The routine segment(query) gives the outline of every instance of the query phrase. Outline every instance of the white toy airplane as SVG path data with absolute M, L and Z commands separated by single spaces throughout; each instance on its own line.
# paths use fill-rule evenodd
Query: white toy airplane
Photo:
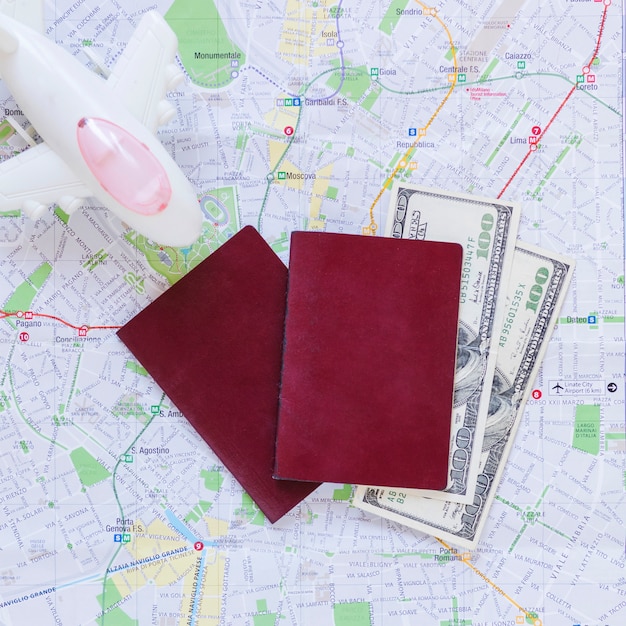
M 0 74 L 24 114 L 44 141 L 16 156 L 0 163 L 0 211 L 21 209 L 33 219 L 38 219 L 53 202 L 70 214 L 80 206 L 84 198 L 94 197 L 134 229 L 158 243 L 177 247 L 191 245 L 201 233 L 202 215 L 194 189 L 155 135 L 158 126 L 170 120 L 174 113 L 172 105 L 163 99 L 166 91 L 173 88 L 184 76 L 173 62 L 178 46 L 175 34 L 157 12 L 145 14 L 108 79 L 102 79 L 49 39 L 15 19 L 0 14 Z M 6 1 L 2 4 L 18 7 L 20 2 Z M 25 11 L 31 19 L 36 14 L 31 7 Z

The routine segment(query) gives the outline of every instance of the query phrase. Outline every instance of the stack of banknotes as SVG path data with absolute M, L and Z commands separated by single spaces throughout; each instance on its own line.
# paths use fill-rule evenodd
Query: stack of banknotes
M 471 550 L 477 545 L 504 470 L 523 411 L 564 299 L 573 269 L 573 261 L 550 251 L 523 243 L 517 239 L 521 207 L 515 203 L 423 188 L 402 183 L 393 188 L 385 234 L 390 237 L 453 242 L 464 247 L 459 314 L 458 342 L 449 454 L 448 484 L 443 491 L 433 491 L 358 485 L 351 502 L 357 507 L 432 535 L 457 546 Z

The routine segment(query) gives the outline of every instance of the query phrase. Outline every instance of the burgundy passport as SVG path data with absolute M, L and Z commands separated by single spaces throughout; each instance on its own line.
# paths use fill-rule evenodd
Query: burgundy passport
M 118 331 L 120 338 L 217 455 L 271 522 L 276 521 L 316 488 L 316 484 L 274 480 L 273 474 L 287 279 L 287 269 L 258 233 L 251 227 L 245 227 Z
M 312 232 L 293 232 L 291 242 L 286 324 L 277 441 L 275 477 L 305 481 L 322 481 L 411 488 L 444 489 L 447 482 L 457 335 L 462 248 L 459 244 Z

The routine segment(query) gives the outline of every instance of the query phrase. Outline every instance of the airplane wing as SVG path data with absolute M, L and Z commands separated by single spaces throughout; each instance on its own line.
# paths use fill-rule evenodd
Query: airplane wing
M 183 73 L 174 62 L 178 47 L 178 42 L 175 34 L 164 19 L 157 13 L 152 11 L 145 14 L 108 78 L 108 83 L 127 108 L 147 127 L 155 133 L 159 126 L 168 122 L 175 115 L 175 110 L 165 98 L 165 92 L 175 87 L 184 77 Z
M 32 28 L 40 33 L 44 33 L 44 25 L 43 4 L 43 0 L 0 0 L 0 13 L 4 14 Z
M 80 203 L 75 200 L 92 196 L 91 192 L 78 180 L 62 159 L 57 156 L 46 144 L 39 144 L 5 161 L 0 164 L 0 211 L 23 210 L 32 217 L 39 217 L 44 209 L 50 204 L 60 202 L 64 210 L 70 212 Z

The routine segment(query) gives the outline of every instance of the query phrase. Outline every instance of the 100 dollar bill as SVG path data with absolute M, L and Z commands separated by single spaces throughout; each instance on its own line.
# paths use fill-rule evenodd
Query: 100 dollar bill
M 503 323 L 496 337 L 498 348 L 496 371 L 492 385 L 489 411 L 480 459 L 478 478 L 473 489 L 473 501 L 467 505 L 412 496 L 407 490 L 395 490 L 358 487 L 352 504 L 358 507 L 433 535 L 465 548 L 475 548 L 485 523 L 508 458 L 521 417 L 559 312 L 571 277 L 573 261 L 535 247 L 517 242 Z
M 479 454 L 489 406 L 489 387 L 495 368 L 495 354 L 492 348 L 493 332 L 499 323 L 503 310 L 503 291 L 508 282 L 521 210 L 517 204 L 462 194 L 457 194 L 397 183 L 393 188 L 385 235 L 397 238 L 429 240 L 459 243 L 464 249 L 461 280 L 457 358 L 451 426 L 448 483 L 444 491 L 411 490 L 412 494 L 467 503 L 473 499 L 473 488 L 478 472 Z

